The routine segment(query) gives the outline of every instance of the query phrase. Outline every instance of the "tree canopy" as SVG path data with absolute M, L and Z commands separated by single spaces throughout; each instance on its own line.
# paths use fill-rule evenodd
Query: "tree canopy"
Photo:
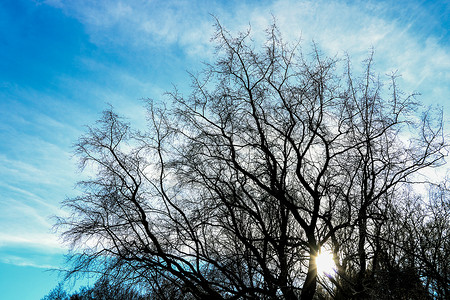
M 275 24 L 267 29 L 265 43 L 256 46 L 249 31 L 232 35 L 217 22 L 216 36 L 217 60 L 198 75 L 192 75 L 192 92 L 186 96 L 175 90 L 167 95 L 172 103 L 148 100 L 148 130 L 135 130 L 111 109 L 79 139 L 75 149 L 82 166 L 96 171 L 96 176 L 79 183 L 84 194 L 63 203 L 73 214 L 57 219 L 62 235 L 72 246 L 70 275 L 89 270 L 134 285 L 155 299 L 442 299 L 449 298 L 449 201 L 448 184 L 444 181 L 431 187 L 427 197 L 416 192 L 418 175 L 423 169 L 441 166 L 447 153 L 441 112 L 428 109 L 421 111 L 415 94 L 408 95 L 398 90 L 396 74 L 389 75 L 386 81 L 373 72 L 373 53 L 369 54 L 361 74 L 354 75 L 349 58 L 332 58 L 324 56 L 315 44 L 306 55 L 297 44 L 285 43 Z M 336 267 L 334 274 L 318 274 L 315 258 L 323 248 L 332 252 Z

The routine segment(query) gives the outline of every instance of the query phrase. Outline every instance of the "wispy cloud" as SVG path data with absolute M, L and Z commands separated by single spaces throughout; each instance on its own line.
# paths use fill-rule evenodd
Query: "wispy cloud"
M 183 52 L 194 57 L 206 59 L 212 55 L 214 47 L 208 42 L 213 32 L 212 25 L 214 21 L 210 14 L 218 16 L 225 26 L 233 30 L 242 30 L 250 24 L 255 32 L 263 34 L 263 29 L 272 22 L 272 15 L 277 19 L 277 23 L 287 40 L 302 38 L 307 49 L 313 39 L 329 55 L 349 53 L 357 64 L 365 58 L 373 46 L 376 52 L 376 65 L 379 72 L 383 73 L 398 69 L 403 76 L 407 89 L 424 90 L 429 98 L 439 98 L 445 95 L 450 78 L 449 72 L 450 56 L 447 32 L 437 23 L 436 9 L 449 9 L 449 5 L 438 8 L 431 4 L 426 7 L 424 3 L 403 1 L 298 1 L 288 0 L 234 3 L 229 6 L 224 2 L 216 1 L 209 5 L 203 5 L 198 1 L 147 1 L 137 0 L 122 2 L 102 0 L 98 1 L 50 2 L 64 10 L 67 14 L 78 19 L 84 25 L 94 43 L 111 47 L 153 47 L 176 44 L 180 46 Z
M 54 253 L 62 253 L 64 250 L 61 245 L 57 237 L 53 234 L 49 233 L 33 232 L 35 230 L 30 230 L 29 234 L 24 234 L 20 235 L 9 233 L 0 233 L 0 247 L 11 247 L 32 248 L 36 249 L 40 251 L 45 252 L 49 254 Z
M 23 257 L 11 255 L 6 255 L 0 258 L 1 263 L 11 264 L 13 265 L 27 267 L 32 267 L 44 269 L 56 269 L 59 267 L 58 265 L 42 264 L 37 263 L 29 259 Z
M 45 233 L 36 223 L 31 222 L 27 224 L 29 229 L 26 233 L 22 231 L 15 232 L 13 228 L 4 227 L 6 232 L 0 232 L 0 263 L 5 263 L 20 266 L 27 266 L 47 269 L 52 268 L 54 269 L 61 265 L 63 261 L 63 255 L 67 250 L 66 248 L 62 247 L 57 237 L 49 232 Z
M 69 1 L 65 2 L 57 1 L 46 1 L 47 4 L 60 8 L 68 15 L 77 19 L 84 24 L 94 43 L 111 47 L 145 47 L 149 46 L 153 47 L 175 43 L 180 43 L 188 53 L 199 54 L 203 50 L 207 49 L 208 38 L 212 32 L 211 21 L 208 10 L 210 6 L 194 1 L 146 1 L 142 0 L 116 1 L 100 0 L 102 1 Z

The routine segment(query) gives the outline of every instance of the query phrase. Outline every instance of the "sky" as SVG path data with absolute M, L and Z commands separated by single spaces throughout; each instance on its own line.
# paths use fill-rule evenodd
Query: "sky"
M 375 70 L 383 75 L 396 70 L 402 75 L 399 85 L 406 92 L 420 92 L 423 105 L 443 105 L 446 116 L 450 110 L 450 1 L 393 1 L 305 1 L 301 0 L 257 1 L 130 0 L 126 1 L 92 0 L 1 0 L 0 5 L 0 191 L 0 290 L 4 300 L 40 299 L 59 283 L 58 273 L 47 270 L 63 267 L 63 256 L 67 250 L 53 230 L 54 216 L 67 214 L 61 207 L 61 201 L 78 193 L 75 185 L 84 175 L 77 169 L 77 161 L 73 154 L 73 144 L 110 104 L 133 124 L 143 126 L 145 122 L 143 99 L 150 98 L 164 102 L 164 93 L 176 86 L 182 92 L 189 94 L 189 73 L 202 70 L 202 62 L 214 62 L 214 45 L 211 40 L 215 15 L 223 26 L 233 32 L 247 29 L 250 25 L 257 41 L 274 17 L 286 41 L 302 39 L 302 47 L 307 53 L 313 40 L 326 55 L 342 57 L 347 52 L 354 65 L 359 65 L 367 56 L 371 48 L 375 49 Z

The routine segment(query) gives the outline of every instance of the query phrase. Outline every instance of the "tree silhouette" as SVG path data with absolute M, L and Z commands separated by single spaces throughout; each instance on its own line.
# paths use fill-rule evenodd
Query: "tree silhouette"
M 147 289 L 157 299 L 314 299 L 319 282 L 322 297 L 344 297 L 348 299 L 381 298 L 377 285 L 384 274 L 400 266 L 387 267 L 397 248 L 408 242 L 388 230 L 399 219 L 394 208 L 406 205 L 414 175 L 422 169 L 441 165 L 446 152 L 440 115 L 429 110 L 418 116 L 415 95 L 406 96 L 397 89 L 396 74 L 391 75 L 387 89 L 372 71 L 372 53 L 364 63 L 365 70 L 361 76 L 353 76 L 349 59 L 339 60 L 323 56 L 315 45 L 310 55 L 303 55 L 298 45 L 285 44 L 275 24 L 266 30 L 267 40 L 261 47 L 251 42 L 250 31 L 233 36 L 218 23 L 216 34 L 217 60 L 197 76 L 192 75 L 192 93 L 186 98 L 176 90 L 168 94 L 174 103 L 166 105 L 148 100 L 149 129 L 145 132 L 135 131 L 111 109 L 104 112 L 102 119 L 79 140 L 76 149 L 82 168 L 89 167 L 98 175 L 79 184 L 85 194 L 64 202 L 73 215 L 57 220 L 64 237 L 73 247 L 71 275 L 83 271 L 95 271 Z M 323 245 L 329 247 L 335 255 L 337 274 L 322 279 L 317 273 L 315 258 Z M 420 280 L 413 284 L 428 293 Z M 413 275 L 402 266 L 398 271 Z M 422 252 L 424 264 L 429 252 Z
M 135 286 L 125 285 L 120 282 L 116 282 L 105 276 L 96 281 L 92 287 L 81 287 L 79 291 L 72 294 L 67 293 L 64 289 L 62 283 L 61 283 L 41 300 L 112 300 L 110 299 L 119 300 L 140 300 L 155 299 L 149 296 L 151 295 L 146 295 L 137 290 Z
M 68 298 L 67 292 L 64 289 L 62 284 L 60 283 L 53 289 L 44 297 L 43 296 L 42 300 L 67 300 Z

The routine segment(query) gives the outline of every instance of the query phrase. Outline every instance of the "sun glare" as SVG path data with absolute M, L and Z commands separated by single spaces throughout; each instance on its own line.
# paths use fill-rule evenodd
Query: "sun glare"
M 333 254 L 329 251 L 322 249 L 316 258 L 317 271 L 319 275 L 331 275 L 335 273 L 336 271 L 336 266 L 333 259 Z

